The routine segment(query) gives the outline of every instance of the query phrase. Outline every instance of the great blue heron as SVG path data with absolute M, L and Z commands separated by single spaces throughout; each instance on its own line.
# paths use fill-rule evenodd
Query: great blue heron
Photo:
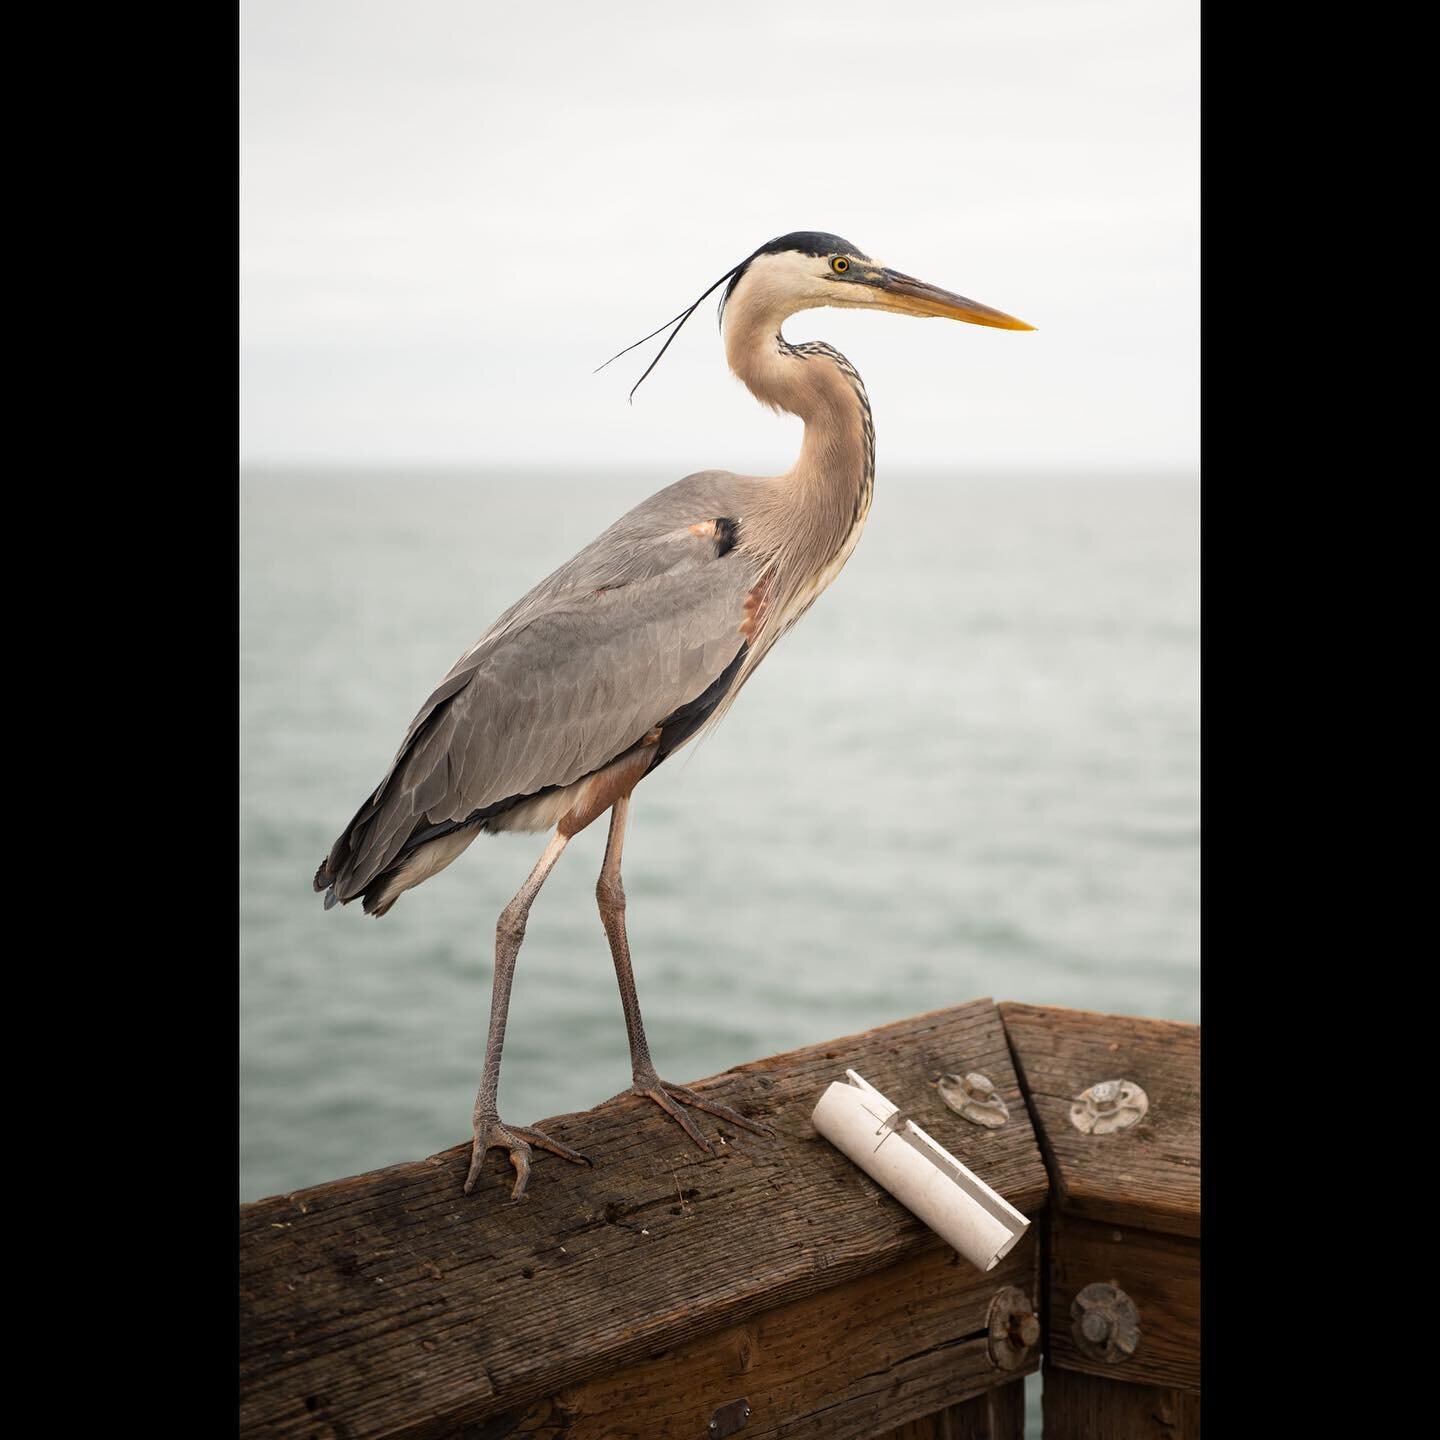
M 450 865 L 481 832 L 556 830 L 532 873 L 499 917 L 489 1032 L 465 1193 L 472 1191 L 489 1148 L 505 1147 L 517 1173 L 512 1198 L 525 1195 L 533 1143 L 577 1164 L 587 1159 L 537 1129 L 502 1124 L 497 1109 L 498 1081 L 513 971 L 533 900 L 570 839 L 608 809 L 612 819 L 596 897 L 617 974 L 631 1051 L 633 1093 L 659 1105 L 704 1152 L 713 1148 L 685 1110 L 696 1107 L 758 1134 L 772 1132 L 721 1103 L 658 1077 L 646 1042 L 626 935 L 621 859 L 631 794 L 638 782 L 723 713 L 769 650 L 836 577 L 855 547 L 871 504 L 875 455 L 871 407 L 855 367 L 827 343 L 787 343 L 780 327 L 796 311 L 825 306 L 876 309 L 1015 330 L 1034 328 L 996 310 L 888 269 L 833 233 L 795 232 L 761 246 L 650 338 L 671 331 L 642 381 L 698 305 L 723 283 L 720 307 L 727 363 L 761 403 L 804 420 L 800 457 L 784 475 L 760 477 L 711 470 L 688 476 L 642 502 L 504 613 L 458 661 L 420 710 L 385 776 L 337 840 L 313 880 L 328 907 L 361 898 L 365 913 L 384 916 L 402 894 Z

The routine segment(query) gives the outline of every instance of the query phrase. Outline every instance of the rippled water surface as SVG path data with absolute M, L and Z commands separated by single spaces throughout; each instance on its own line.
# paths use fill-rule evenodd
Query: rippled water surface
M 675 757 L 637 790 L 625 867 L 631 937 L 645 1018 L 661 1073 L 677 1081 L 980 995 L 1176 1019 L 1198 1020 L 1198 487 L 1184 475 L 951 477 L 881 471 L 868 529 L 843 575 L 759 670 L 719 730 Z M 417 707 L 461 652 L 522 592 L 670 476 L 508 475 L 269 475 L 242 480 L 242 1199 L 254 1198 L 425 1155 L 466 1139 L 486 1033 L 495 918 L 537 859 L 544 836 L 480 837 L 460 861 L 374 921 L 352 906 L 325 914 L 309 883 L 319 859 L 386 768 Z M 519 1123 L 593 1105 L 629 1084 L 625 1028 L 592 893 L 605 839 L 602 821 L 574 841 L 537 902 L 518 967 L 501 1084 L 501 1113 Z

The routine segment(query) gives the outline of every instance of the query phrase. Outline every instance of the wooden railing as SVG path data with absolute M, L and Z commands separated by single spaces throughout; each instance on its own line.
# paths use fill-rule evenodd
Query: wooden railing
M 775 1128 L 767 1138 L 703 1117 L 725 1143 L 705 1157 L 655 1107 L 626 1095 L 543 1126 L 596 1161 L 586 1170 L 539 1153 L 525 1203 L 509 1202 L 507 1157 L 492 1151 L 483 1185 L 462 1195 L 469 1147 L 241 1207 L 241 1435 L 346 1440 L 718 1440 L 728 1435 L 806 1440 L 1022 1440 L 1024 1377 L 1044 1364 L 1045 1436 L 1062 1440 L 1198 1433 L 1198 1032 L 1197 1027 L 980 1000 L 739 1067 L 697 1086 Z M 1026 1215 L 1039 1222 L 996 1268 L 982 1275 L 813 1131 L 808 1119 L 819 1093 L 854 1067 Z M 942 1074 L 986 1074 L 1010 1107 L 1004 1126 L 984 1129 L 950 1110 L 935 1085 Z M 1105 1131 L 1123 1106 L 1100 1097 L 1105 1123 L 1085 1134 L 1069 1118 L 1076 1095 L 1112 1078 L 1144 1089 L 1149 1109 L 1128 1128 Z

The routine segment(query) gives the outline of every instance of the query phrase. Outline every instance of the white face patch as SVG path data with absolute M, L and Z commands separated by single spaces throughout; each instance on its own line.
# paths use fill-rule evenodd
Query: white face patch
M 881 293 L 859 278 L 851 279 L 837 275 L 831 269 L 831 255 L 812 256 L 793 251 L 758 256 L 751 262 L 729 303 L 779 320 L 803 309 L 824 307 L 859 308 L 873 305 Z M 873 261 L 863 262 L 847 256 L 850 260 L 849 276 L 863 277 L 879 273 L 880 267 Z

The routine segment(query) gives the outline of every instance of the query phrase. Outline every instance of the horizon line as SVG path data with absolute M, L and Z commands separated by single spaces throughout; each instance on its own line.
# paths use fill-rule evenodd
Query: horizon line
M 511 460 L 422 460 L 272 459 L 243 458 L 237 466 L 241 477 L 266 474 L 363 475 L 427 474 L 431 475 L 589 472 L 598 476 L 642 473 L 671 474 L 674 468 L 655 461 Z M 891 461 L 882 468 L 891 472 L 999 474 L 1141 475 L 1200 476 L 1201 461 L 1157 460 L 1147 461 L 1097 461 L 1067 462 L 1048 460 L 1020 461 Z

